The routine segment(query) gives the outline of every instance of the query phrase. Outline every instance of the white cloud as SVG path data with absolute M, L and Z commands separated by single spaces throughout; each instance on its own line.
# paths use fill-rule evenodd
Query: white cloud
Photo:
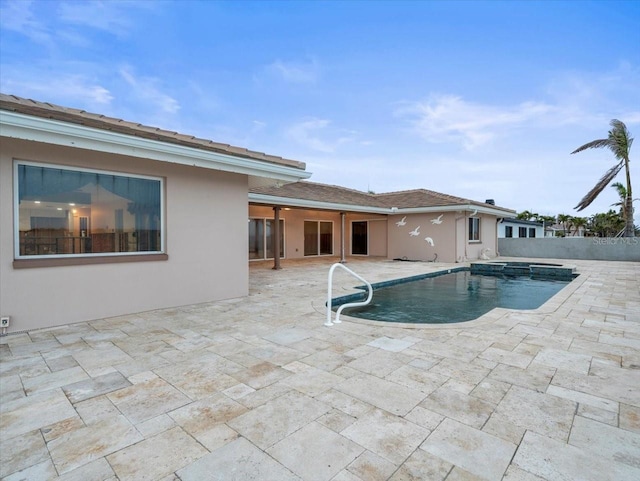
M 57 12 L 61 21 L 65 23 L 104 31 L 119 36 L 124 36 L 136 26 L 127 14 L 132 8 L 149 10 L 154 8 L 154 2 L 112 1 L 85 0 L 81 2 L 64 2 L 60 4 Z
M 310 119 L 298 123 L 288 128 L 286 133 L 289 138 L 306 147 L 323 152 L 333 152 L 334 147 L 322 140 L 318 136 L 318 132 L 326 128 L 331 123 L 327 120 L 321 119 Z
M 19 33 L 40 44 L 48 44 L 51 40 L 51 32 L 46 25 L 35 16 L 32 10 L 33 1 L 7 1 L 0 4 L 0 24 L 1 28 Z
M 46 74 L 38 69 L 34 71 L 10 71 L 2 77 L 0 84 L 0 91 L 38 100 L 44 100 L 59 103 L 65 106 L 88 109 L 94 109 L 98 108 L 103 110 L 110 104 L 114 97 L 109 89 L 95 81 L 81 74 L 74 75 L 70 74 L 61 74 L 53 77 L 49 75 L 46 83 L 41 80 Z
M 330 128 L 331 121 L 325 119 L 311 118 L 297 123 L 286 129 L 286 136 L 297 143 L 311 150 L 326 153 L 333 153 L 340 146 L 354 141 L 357 133 L 353 131 L 349 131 Z
M 319 77 L 320 69 L 318 62 L 314 59 L 306 63 L 286 62 L 278 60 L 267 66 L 267 71 L 277 76 L 288 83 L 306 84 L 315 83 Z
M 131 72 L 129 67 L 122 67 L 119 73 L 131 89 L 131 93 L 136 98 L 150 104 L 165 113 L 173 114 L 177 112 L 180 108 L 179 102 L 170 96 L 162 92 L 156 85 L 159 81 L 155 78 L 145 77 L 138 78 Z
M 545 103 L 533 102 L 526 102 L 513 106 L 504 107 L 470 102 L 463 100 L 460 96 L 450 95 L 432 95 L 427 101 L 409 103 L 396 111 L 396 115 L 410 118 L 414 131 L 426 140 L 433 143 L 452 142 L 461 142 L 467 150 L 472 150 L 497 138 L 502 135 L 511 128 L 520 126 L 527 122 L 539 119 L 554 111 L 554 107 Z
M 395 112 L 397 117 L 408 119 L 414 133 L 431 143 L 460 143 L 468 152 L 491 143 L 512 136 L 515 130 L 528 131 L 530 136 L 536 136 L 540 130 L 576 128 L 602 129 L 605 134 L 609 120 L 616 117 L 628 124 L 638 123 L 640 119 L 640 95 L 637 86 L 640 82 L 640 69 L 624 62 L 615 69 L 605 72 L 567 71 L 559 73 L 549 80 L 543 90 L 544 100 L 536 99 L 509 105 L 501 105 L 475 102 L 453 94 L 432 94 L 424 101 L 405 102 Z
M 546 93 L 550 98 L 551 103 L 557 106 L 558 115 L 551 119 L 555 125 L 563 126 L 570 125 L 575 127 L 601 131 L 605 134 L 610 120 L 616 118 L 623 121 L 628 125 L 640 122 L 640 91 L 637 87 L 640 83 L 640 69 L 626 62 L 621 62 L 615 69 L 603 72 L 581 71 L 565 71 L 560 73 L 548 82 L 546 89 Z

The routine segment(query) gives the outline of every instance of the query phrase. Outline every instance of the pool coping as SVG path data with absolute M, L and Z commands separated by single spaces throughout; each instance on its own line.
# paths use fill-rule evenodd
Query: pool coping
M 374 326 L 389 327 L 395 327 L 413 329 L 461 329 L 467 327 L 475 327 L 495 323 L 507 315 L 514 313 L 539 314 L 547 315 L 556 312 L 591 275 L 585 273 L 576 272 L 574 279 L 539 307 L 535 309 L 513 309 L 498 307 L 492 309 L 476 319 L 454 323 L 405 323 L 364 319 L 350 316 L 344 312 L 339 316 L 342 322 L 350 322 Z M 395 285 L 454 272 L 469 270 L 469 267 L 462 266 L 453 268 L 445 268 L 440 270 L 399 279 L 393 279 L 372 284 L 373 288 Z M 363 286 L 355 286 L 356 289 L 366 288 Z M 326 304 L 323 309 L 326 313 Z M 399 282 L 402 279 L 410 279 Z

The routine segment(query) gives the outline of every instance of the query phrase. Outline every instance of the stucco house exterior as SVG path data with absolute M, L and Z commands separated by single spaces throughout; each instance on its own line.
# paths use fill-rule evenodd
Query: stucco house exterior
M 545 235 L 544 223 L 520 219 L 513 217 L 511 218 L 505 218 L 500 220 L 498 226 L 498 238 L 543 238 Z
M 498 219 L 513 215 L 515 211 L 494 205 L 493 201 L 480 202 L 422 189 L 376 194 L 372 194 L 336 186 L 302 181 L 274 187 L 251 188 L 249 195 L 249 222 L 255 235 L 249 239 L 249 259 L 273 258 L 272 240 L 266 249 L 262 247 L 270 241 L 277 213 L 280 227 L 281 256 L 289 259 L 324 255 L 345 256 L 376 256 L 392 259 L 451 262 L 460 262 L 497 256 Z
M 310 176 L 302 163 L 82 111 L 2 94 L 0 98 L 0 316 L 11 318 L 8 333 L 150 310 L 248 295 L 247 225 L 247 196 L 249 188 L 297 181 Z
M 61 106 L 0 94 L 0 317 L 10 317 L 10 326 L 3 332 L 15 332 L 248 295 L 249 261 L 271 259 L 277 269 L 281 258 L 291 259 L 330 256 L 343 261 L 349 256 L 366 256 L 401 260 L 455 262 L 494 257 L 498 254 L 498 220 L 515 215 L 515 211 L 494 205 L 493 201 L 479 202 L 423 189 L 377 194 L 306 181 L 309 176 L 304 163 Z

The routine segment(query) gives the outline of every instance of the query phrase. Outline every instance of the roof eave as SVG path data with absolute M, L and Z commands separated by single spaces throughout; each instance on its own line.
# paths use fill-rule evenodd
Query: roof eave
M 41 118 L 0 109 L 0 136 L 63 146 L 150 159 L 165 162 L 249 175 L 251 184 L 260 185 L 267 179 L 283 183 L 296 182 L 310 177 L 311 173 L 299 168 L 292 167 L 189 147 L 80 125 L 56 120 Z
M 294 198 L 253 193 L 249 192 L 249 202 L 258 204 L 277 205 L 290 207 L 347 212 L 356 212 L 376 214 L 392 214 L 391 209 L 382 207 L 366 206 L 352 204 L 336 203 Z
M 382 207 L 357 205 L 353 204 L 335 203 L 270 195 L 253 193 L 248 194 L 249 202 L 259 204 L 276 205 L 292 207 L 325 210 L 369 213 L 390 215 L 399 214 L 415 214 L 441 212 L 462 212 L 466 211 L 502 217 L 516 212 L 508 209 L 480 206 L 473 204 L 467 204 L 410 208 Z
M 463 212 L 467 211 L 472 212 L 477 211 L 477 214 L 482 214 L 493 215 L 503 217 L 515 213 L 515 211 L 508 209 L 485 206 L 481 206 L 476 204 L 469 203 L 467 204 L 459 204 L 435 206 L 423 207 L 401 208 L 391 208 L 393 214 L 415 214 L 441 212 Z

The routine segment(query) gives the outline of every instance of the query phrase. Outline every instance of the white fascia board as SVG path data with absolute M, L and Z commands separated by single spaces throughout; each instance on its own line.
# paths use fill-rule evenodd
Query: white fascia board
M 8 111 L 0 110 L 0 136 L 70 147 L 143 158 L 172 163 L 281 180 L 285 182 L 293 182 L 310 177 L 311 173 L 297 168 L 225 154 L 118 133 L 55 120 L 36 117 Z
M 481 214 L 494 215 L 500 217 L 504 217 L 516 211 L 514 211 L 476 205 L 472 204 L 462 204 L 458 205 L 439 206 L 410 208 L 399 208 L 391 213 L 396 214 L 415 214 L 426 213 L 449 212 L 473 212 L 477 210 L 477 214 Z
M 348 204 L 343 204 L 275 196 L 271 195 L 253 193 L 249 192 L 249 202 L 253 202 L 262 204 L 279 205 L 294 207 L 336 211 L 357 212 L 391 215 L 435 213 L 448 212 L 472 212 L 476 210 L 478 214 L 494 215 L 499 217 L 503 217 L 512 211 L 498 209 L 470 204 L 446 206 L 425 207 L 417 208 L 390 208 L 363 206 Z
M 249 193 L 249 202 L 264 204 L 288 206 L 292 207 L 313 209 L 337 211 L 348 212 L 357 212 L 383 214 L 392 214 L 391 209 L 378 207 L 372 207 L 317 201 L 303 199 L 299 199 L 262 194 L 253 193 Z

